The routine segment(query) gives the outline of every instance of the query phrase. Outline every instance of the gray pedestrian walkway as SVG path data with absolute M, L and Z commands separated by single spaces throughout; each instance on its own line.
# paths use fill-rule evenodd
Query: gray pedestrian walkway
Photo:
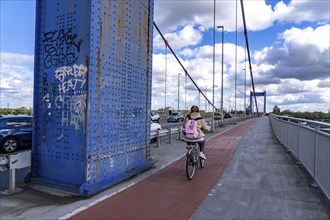
M 258 124 L 240 140 L 233 158 L 222 176 L 206 198 L 195 212 L 191 219 L 330 219 L 330 214 L 329 203 L 318 188 L 311 187 L 312 179 L 301 165 L 297 165 L 294 159 L 290 155 L 278 142 L 273 133 L 268 117 L 263 117 Z
M 231 162 L 218 182 L 193 215 L 191 219 L 329 219 L 329 208 L 319 189 L 309 187 L 311 179 L 304 169 L 295 163 L 293 159 L 278 143 L 274 137 L 270 126 L 268 117 L 264 117 L 253 129 L 242 137 Z M 18 194 L 9 196 L 0 196 L 0 210 L 1 220 L 6 219 L 65 219 L 76 213 L 110 197 L 126 189 L 152 175 L 186 154 L 185 143 L 174 139 L 169 145 L 164 138 L 159 149 L 153 143 L 150 151 L 155 163 L 154 168 L 127 180 L 89 198 L 83 198 L 45 188 L 23 185 L 24 191 Z M 224 128 L 217 128 L 215 132 L 206 134 L 208 139 L 237 125 L 228 125 Z

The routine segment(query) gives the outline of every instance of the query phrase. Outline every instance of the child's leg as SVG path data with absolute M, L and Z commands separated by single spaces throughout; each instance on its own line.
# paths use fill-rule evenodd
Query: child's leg
M 198 142 L 199 146 L 201 152 L 204 152 L 205 143 L 205 139 L 204 141 Z

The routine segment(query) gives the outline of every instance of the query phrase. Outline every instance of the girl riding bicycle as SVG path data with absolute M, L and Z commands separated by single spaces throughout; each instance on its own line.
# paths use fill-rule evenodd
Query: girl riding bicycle
M 205 137 L 205 133 L 204 135 L 203 131 L 210 131 L 211 127 L 207 125 L 207 124 L 203 118 L 202 118 L 200 113 L 199 112 L 199 107 L 197 106 L 192 106 L 190 110 L 186 115 L 184 119 L 183 127 L 185 127 L 185 125 L 188 121 L 189 120 L 193 119 L 194 120 L 197 122 L 197 126 L 198 136 L 195 138 L 198 139 Z M 204 152 L 205 141 L 203 138 L 203 140 L 198 142 L 200 150 L 200 157 L 204 159 L 205 160 L 206 158 Z M 186 140 L 187 144 L 190 145 L 192 144 L 190 142 Z M 186 137 L 185 139 L 187 139 Z

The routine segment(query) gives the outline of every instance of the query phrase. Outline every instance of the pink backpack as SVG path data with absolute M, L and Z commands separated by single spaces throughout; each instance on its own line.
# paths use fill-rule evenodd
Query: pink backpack
M 197 138 L 199 133 L 198 134 L 197 124 L 196 120 L 192 119 L 190 119 L 186 122 L 185 127 L 185 134 L 186 134 L 185 136 L 189 139 L 195 139 Z

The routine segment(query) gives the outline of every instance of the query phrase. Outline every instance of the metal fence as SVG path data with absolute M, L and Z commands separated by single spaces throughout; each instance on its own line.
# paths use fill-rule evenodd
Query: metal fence
M 276 137 L 285 147 L 289 149 L 297 160 L 303 164 L 303 165 L 311 175 L 326 195 L 329 200 L 330 198 L 330 134 L 325 131 L 329 131 L 330 124 L 326 123 L 290 117 L 271 114 L 270 117 L 271 123 Z
M 160 147 L 161 143 L 161 139 L 164 138 L 168 139 L 168 143 L 172 143 L 173 135 L 178 135 L 178 139 L 181 140 L 183 136 L 182 129 L 182 125 L 181 127 L 177 127 L 165 129 L 163 129 L 155 131 L 151 131 L 150 136 L 150 138 L 151 140 L 156 139 L 157 141 L 157 147 Z M 236 120 L 233 118 L 224 119 L 223 121 L 223 125 L 233 124 L 236 122 L 238 122 L 246 120 L 250 118 L 251 117 L 247 116 L 245 117 L 236 117 Z M 223 126 L 222 125 L 221 120 L 215 120 L 215 124 L 214 126 L 215 128 Z M 212 122 L 208 122 L 211 128 L 212 126 Z

